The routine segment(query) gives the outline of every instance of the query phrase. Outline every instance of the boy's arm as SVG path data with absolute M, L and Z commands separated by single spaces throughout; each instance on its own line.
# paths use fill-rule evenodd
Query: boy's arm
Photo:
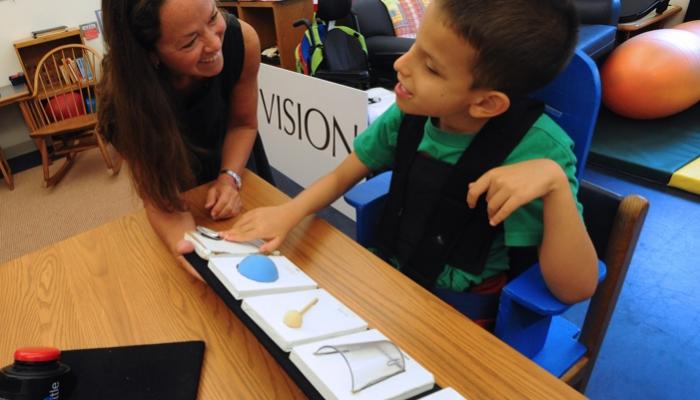
M 490 222 L 494 226 L 502 222 L 515 210 L 535 199 L 542 198 L 544 206 L 543 215 L 544 235 L 539 251 L 539 260 L 543 277 L 548 287 L 557 298 L 566 303 L 574 303 L 590 297 L 595 290 L 597 279 L 597 256 L 582 220 L 579 215 L 566 175 L 557 163 L 548 159 L 534 159 L 510 165 L 493 168 L 469 185 L 467 202 L 472 209 L 481 195 L 485 195 Z
M 539 261 L 542 274 L 549 289 L 557 298 L 563 302 L 572 304 L 586 299 L 592 296 L 596 288 L 597 282 L 597 255 L 582 219 L 578 212 L 567 178 L 562 174 L 561 178 L 557 179 L 553 190 L 543 197 L 543 238 L 539 251 Z
M 304 218 L 329 205 L 370 172 L 370 169 L 365 166 L 353 152 L 337 167 L 330 173 L 321 178 L 290 201 L 279 206 L 258 208 L 242 215 L 230 230 L 222 233 L 225 239 L 235 241 L 247 241 L 257 239 L 264 239 L 268 242 L 259 248 L 262 252 L 268 252 L 277 249 L 283 241 L 290 230 Z

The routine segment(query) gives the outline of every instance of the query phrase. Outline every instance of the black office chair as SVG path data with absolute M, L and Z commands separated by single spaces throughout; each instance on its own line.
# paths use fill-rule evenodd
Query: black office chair
M 354 0 L 352 7 L 352 13 L 355 17 L 357 30 L 364 36 L 367 44 L 369 62 L 372 67 L 371 71 L 372 77 L 372 85 L 393 88 L 396 82 L 396 74 L 393 68 L 394 61 L 409 50 L 416 39 L 395 36 L 394 27 L 386 7 L 380 0 Z

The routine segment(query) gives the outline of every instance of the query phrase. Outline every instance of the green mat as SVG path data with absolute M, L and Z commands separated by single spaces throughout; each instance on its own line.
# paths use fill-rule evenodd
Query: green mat
M 690 109 L 670 117 L 653 120 L 634 120 L 621 117 L 602 107 L 592 141 L 589 157 L 589 162 L 661 183 L 666 185 L 674 172 L 700 156 L 700 102 Z

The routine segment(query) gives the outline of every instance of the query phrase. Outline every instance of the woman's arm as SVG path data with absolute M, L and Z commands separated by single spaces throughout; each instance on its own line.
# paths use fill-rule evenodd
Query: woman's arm
M 240 21 L 245 50 L 244 62 L 239 80 L 234 86 L 229 100 L 230 114 L 222 150 L 222 158 L 221 169 L 229 169 L 241 176 L 250 155 L 257 133 L 257 98 L 258 88 L 257 79 L 260 62 L 260 44 L 257 34 L 251 26 L 244 21 Z M 221 174 L 209 190 L 205 207 L 212 210 L 210 216 L 214 219 L 230 218 L 240 213 L 242 205 L 235 181 L 229 175 Z
M 166 212 L 152 205 L 148 200 L 144 199 L 144 206 L 148 220 L 156 233 L 174 255 L 182 267 L 192 275 L 201 280 L 203 280 L 196 271 L 185 259 L 182 255 L 194 251 L 193 244 L 183 239 L 186 232 L 195 230 L 195 223 L 192 214 L 188 212 Z

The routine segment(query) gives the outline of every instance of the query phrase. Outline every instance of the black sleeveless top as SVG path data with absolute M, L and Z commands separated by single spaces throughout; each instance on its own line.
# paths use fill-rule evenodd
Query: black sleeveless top
M 227 28 L 223 39 L 222 50 L 224 61 L 224 67 L 219 75 L 207 79 L 197 91 L 176 103 L 176 113 L 179 117 L 180 130 L 191 157 L 190 159 L 197 185 L 213 180 L 218 176 L 221 164 L 221 153 L 230 112 L 230 98 L 233 87 L 239 80 L 243 65 L 244 57 L 244 45 L 240 23 L 234 15 L 227 15 Z

